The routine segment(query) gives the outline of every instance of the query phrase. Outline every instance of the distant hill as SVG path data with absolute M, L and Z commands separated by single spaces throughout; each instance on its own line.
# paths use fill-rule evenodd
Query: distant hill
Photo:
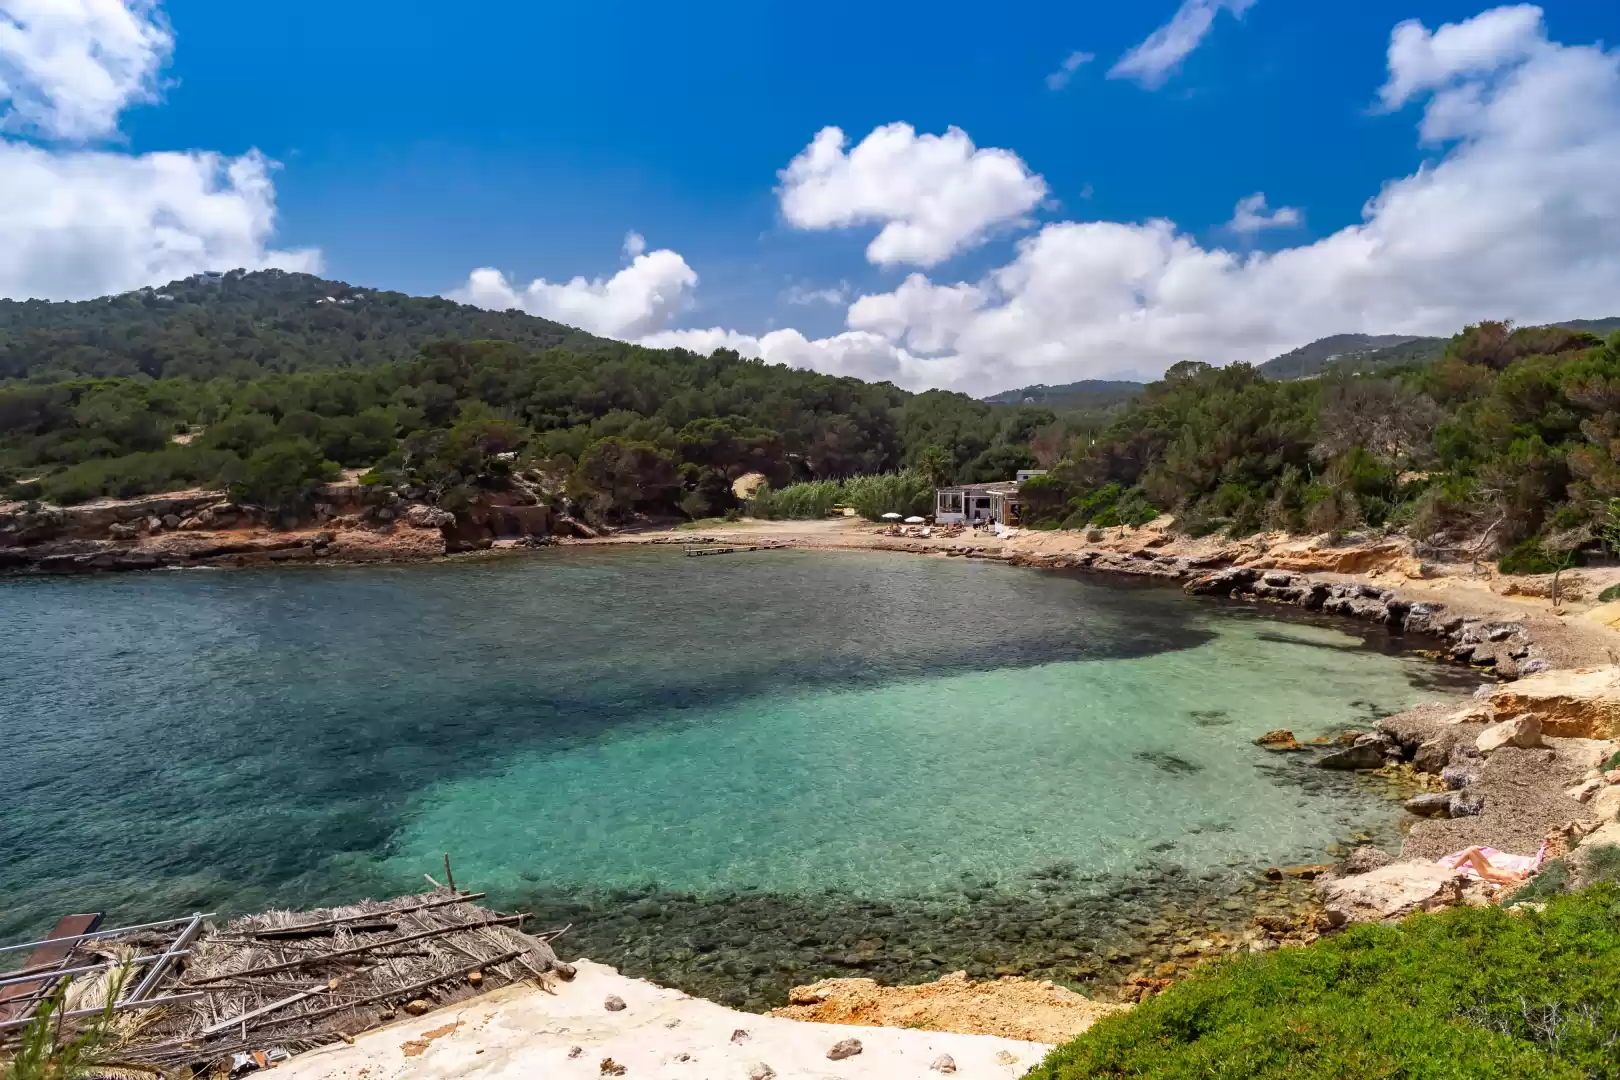
M 1295 379 L 1319 374 L 1335 363 L 1350 361 L 1363 370 L 1426 356 L 1432 350 L 1437 357 L 1448 339 L 1392 335 L 1340 334 L 1320 339 L 1260 364 L 1259 371 L 1266 377 L 1280 380 Z
M 1084 380 L 1078 382 L 1053 386 L 1040 384 L 1000 393 L 982 400 L 992 404 L 1036 404 L 1055 409 L 1104 409 L 1124 403 L 1142 392 L 1144 384 L 1139 382 L 1106 380 Z
M 1394 366 L 1432 362 L 1442 356 L 1449 338 L 1394 335 L 1342 334 L 1318 340 L 1258 365 L 1260 372 L 1266 377 L 1279 380 L 1297 379 L 1321 374 L 1331 368 L 1355 372 L 1367 372 Z M 1587 332 L 1602 337 L 1620 329 L 1620 316 L 1593 320 L 1572 320 L 1548 325 Z
M 369 367 L 415 356 L 424 343 L 443 338 L 508 340 L 537 351 L 559 346 L 583 351 L 607 343 L 583 331 L 515 311 L 493 312 L 439 298 L 352 287 L 344 282 L 273 270 L 199 275 L 162 286 L 82 302 L 0 301 L 0 378 L 58 379 L 79 376 L 250 376 L 260 372 Z

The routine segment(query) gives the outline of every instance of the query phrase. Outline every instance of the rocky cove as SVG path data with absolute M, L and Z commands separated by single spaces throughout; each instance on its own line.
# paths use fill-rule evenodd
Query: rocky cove
M 980 980 L 1013 976 L 1055 980 L 1107 1001 L 1132 1001 L 1155 992 L 1208 957 L 1306 943 L 1337 925 L 1327 884 L 1379 860 L 1366 852 L 1343 864 L 1357 848 L 1373 847 L 1392 856 L 1429 836 L 1478 823 L 1480 842 L 1513 843 L 1499 822 L 1516 815 L 1509 789 L 1524 780 L 1518 772 L 1505 788 L 1496 774 L 1522 747 L 1493 753 L 1454 792 L 1440 774 L 1451 765 L 1454 747 L 1372 710 L 1333 732 L 1356 731 L 1351 741 L 1284 752 L 1254 746 L 1253 758 L 1278 788 L 1329 801 L 1378 800 L 1387 806 L 1381 827 L 1348 818 L 1332 842 L 1272 869 L 1243 860 L 1194 872 L 1150 856 L 1126 873 L 1097 874 L 1072 862 L 1054 861 L 1019 874 L 967 876 L 956 886 L 873 900 L 831 889 L 819 894 L 762 887 L 701 892 L 659 885 L 548 889 L 541 873 L 515 893 L 539 918 L 576 927 L 558 946 L 567 955 L 612 961 L 626 972 L 754 1011 L 781 1006 L 792 988 L 828 978 L 867 976 L 889 984 L 925 981 L 959 969 Z M 1534 675 L 1567 652 L 1567 641 L 1547 642 L 1538 619 L 1455 609 L 1396 585 L 1266 565 L 1226 565 L 1233 555 L 1251 562 L 1287 562 L 1286 555 L 1185 548 L 1151 530 L 1137 530 L 1088 551 L 1050 553 L 1009 543 L 980 542 L 925 554 L 1053 570 L 1027 579 L 1035 590 L 1050 590 L 1049 577 L 1102 574 L 1175 583 L 1193 597 L 1361 625 L 1370 641 L 1424 651 L 1449 664 L 1435 670 L 1471 679 Z M 175 556 L 170 565 L 251 565 L 275 562 L 273 552 L 299 550 L 296 560 L 357 561 L 344 538 L 354 533 L 412 541 L 388 554 L 371 542 L 376 558 L 436 558 L 448 549 L 443 523 L 417 507 L 401 507 L 391 516 L 334 514 L 311 536 L 256 525 L 214 495 L 193 500 L 145 501 L 114 512 L 87 507 L 69 521 L 30 521 L 26 528 L 58 531 L 43 544 L 86 542 L 72 535 L 104 531 L 95 550 L 62 551 L 79 570 L 34 565 L 47 573 L 98 571 L 97 561 L 155 548 Z M 1593 768 L 1586 757 L 1561 763 L 1535 786 L 1561 793 Z M 1406 838 L 1397 829 L 1400 803 L 1432 808 L 1441 795 L 1447 816 L 1415 818 Z M 1156 769 L 1199 768 L 1196 752 L 1171 745 L 1157 752 Z M 1238 712 L 1208 722 L 1239 726 L 1248 740 L 1270 728 Z M 695 542 L 712 535 L 690 533 L 625 539 L 634 544 Z M 1444 707 L 1447 717 L 1469 708 L 1481 732 L 1480 705 L 1458 700 Z M 1342 564 L 1367 557 L 1365 545 L 1332 549 Z M 863 532 L 863 546 L 887 547 L 891 540 Z M 1566 731 L 1550 721 L 1546 738 L 1563 738 Z M 247 550 L 208 550 L 207 544 L 239 544 Z M 1336 757 L 1344 769 L 1318 767 Z M 1195 826 L 1186 843 L 1201 843 Z

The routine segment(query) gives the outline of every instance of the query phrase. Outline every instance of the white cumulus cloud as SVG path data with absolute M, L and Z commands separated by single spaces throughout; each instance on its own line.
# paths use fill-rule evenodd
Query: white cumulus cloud
M 1149 89 L 1160 88 L 1209 34 L 1219 12 L 1225 10 L 1240 17 L 1256 0 L 1184 0 L 1170 21 L 1157 29 L 1146 39 L 1125 54 L 1108 72 L 1109 78 L 1128 78 Z
M 82 299 L 168 281 L 207 270 L 276 268 L 317 272 L 321 261 L 317 250 L 282 251 L 271 246 L 275 224 L 274 165 L 256 151 L 234 158 L 206 151 L 133 154 L 60 146 L 117 136 L 118 115 L 128 106 L 158 99 L 160 73 L 175 41 L 161 10 L 150 0 L 0 0 L 0 132 L 0 223 L 0 295 L 17 298 Z
M 1271 211 L 1264 193 L 1256 193 L 1239 201 L 1235 208 L 1233 217 L 1227 227 L 1238 234 L 1253 234 L 1270 228 L 1293 227 L 1303 224 L 1303 214 L 1295 207 L 1280 207 Z
M 157 77 L 173 49 L 173 36 L 157 5 L 149 0 L 0 0 L 0 99 L 7 103 L 0 127 L 56 139 L 79 141 L 116 134 L 119 114 L 130 104 L 157 100 Z
M 199 152 L 128 155 L 91 151 L 51 152 L 25 144 L 0 141 L 0 186 L 7 195 L 0 203 L 0 296 L 83 299 L 184 277 L 202 270 L 269 267 L 312 272 L 320 268 L 318 251 L 277 251 L 266 246 L 274 227 L 274 198 L 267 160 L 253 153 L 237 158 Z
M 1314 339 L 1341 332 L 1446 334 L 1486 317 L 1538 323 L 1615 314 L 1620 303 L 1620 80 L 1620 52 L 1548 40 L 1539 11 L 1507 6 L 1434 31 L 1408 22 L 1393 32 L 1383 104 L 1422 102 L 1416 140 L 1437 155 L 1412 174 L 1388 182 L 1363 206 L 1360 221 L 1309 244 L 1254 254 L 1205 245 L 1170 222 L 1055 221 L 1020 241 L 1014 260 L 976 281 L 938 282 L 914 272 L 892 291 L 859 297 L 845 317 L 869 366 L 910 387 L 949 386 L 974 392 L 1126 374 L 1153 376 L 1180 360 L 1257 362 Z M 829 345 L 780 337 L 777 355 L 826 370 L 848 370 Z M 1233 225 L 1291 225 L 1289 207 L 1272 211 L 1258 194 L 1239 202 Z
M 1445 24 L 1432 33 L 1417 20 L 1409 20 L 1394 28 L 1388 52 L 1389 77 L 1379 94 L 1385 108 L 1398 109 L 1419 91 L 1442 89 L 1456 80 L 1487 75 L 1500 69 L 1504 64 L 1525 59 L 1544 43 L 1541 9 L 1531 4 L 1499 7 L 1458 24 Z
M 647 251 L 640 234 L 630 233 L 625 244 L 626 254 L 632 256 L 630 264 L 608 279 L 576 277 L 564 283 L 551 283 L 540 277 L 523 286 L 509 281 L 500 270 L 488 267 L 474 269 L 465 284 L 447 295 L 453 300 L 495 310 L 517 309 L 608 337 L 634 339 L 665 329 L 672 318 L 685 308 L 699 277 L 679 254 L 669 249 Z
M 1047 194 L 1047 183 L 1007 149 L 977 149 L 965 132 L 953 127 L 943 135 L 919 134 L 908 124 L 896 123 L 877 128 L 850 151 L 846 135 L 836 127 L 823 128 L 812 141 L 780 174 L 779 199 L 784 218 L 797 229 L 818 230 L 873 223 L 883 226 L 866 251 L 869 261 L 881 265 L 906 263 L 929 267 L 982 243 L 996 228 L 1022 222 Z
M 1614 183 L 1614 163 L 1620 160 L 1620 55 L 1597 46 L 1567 46 L 1548 41 L 1540 22 L 1510 7 L 1432 33 L 1406 24 L 1396 30 L 1390 75 L 1400 100 L 1424 95 L 1418 138 L 1443 152 L 1414 174 L 1389 182 L 1363 209 L 1361 221 L 1311 244 L 1248 256 L 1202 245 L 1171 223 L 1053 222 L 1020 243 L 1016 260 L 974 283 L 943 284 L 915 274 L 894 292 L 860 298 L 850 308 L 849 323 L 943 362 L 935 371 L 956 370 L 964 388 L 979 390 L 1126 372 L 1153 374 L 1180 360 L 1258 361 L 1317 337 L 1350 331 L 1446 334 L 1481 318 L 1510 318 L 1529 323 L 1614 313 L 1620 293 L 1620 184 Z M 1489 41 L 1490 49 L 1449 47 L 1457 41 Z M 1517 34 L 1499 32 L 1510 15 Z

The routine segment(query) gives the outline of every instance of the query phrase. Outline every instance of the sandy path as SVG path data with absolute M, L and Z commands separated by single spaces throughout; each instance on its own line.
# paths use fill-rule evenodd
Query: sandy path
M 929 1066 L 948 1053 L 961 1080 L 1014 1080 L 1042 1060 L 1049 1046 L 993 1036 L 811 1023 L 740 1012 L 623 975 L 604 965 L 581 960 L 575 981 L 557 985 L 554 994 L 519 985 L 361 1035 L 353 1045 L 338 1044 L 299 1056 L 276 1069 L 280 1080 L 591 1080 L 607 1075 L 668 1080 L 746 1080 L 764 1063 L 779 1080 L 931 1080 L 942 1075 Z M 862 1053 L 837 1061 L 827 1059 L 828 1049 L 850 1037 L 861 1041 Z M 627 1005 L 622 1011 L 608 1011 L 603 1002 L 614 994 Z M 602 1069 L 605 1058 L 625 1068 L 623 1075 Z

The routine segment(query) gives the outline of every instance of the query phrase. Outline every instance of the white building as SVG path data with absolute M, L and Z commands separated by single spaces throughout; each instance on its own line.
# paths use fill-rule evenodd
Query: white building
M 937 489 L 934 519 L 937 524 L 972 524 L 999 523 L 1011 525 L 1019 524 L 1022 502 L 1020 492 L 1022 482 L 1034 476 L 1043 475 L 1046 470 L 1020 470 L 1015 480 L 987 483 L 958 485 Z

